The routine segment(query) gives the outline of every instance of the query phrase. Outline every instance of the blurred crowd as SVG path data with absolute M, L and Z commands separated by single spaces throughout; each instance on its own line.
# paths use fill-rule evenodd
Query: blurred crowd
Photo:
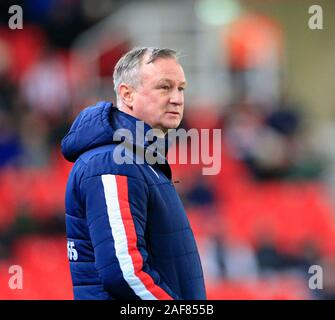
M 246 62 L 240 45 L 238 54 L 232 45 L 230 60 L 226 61 L 233 89 L 230 100 L 215 105 L 208 103 L 186 105 L 186 114 L 182 125 L 185 129 L 222 128 L 221 172 L 214 176 L 203 176 L 200 165 L 172 165 L 175 180 L 179 181 L 177 188 L 184 203 L 199 245 L 207 284 L 208 296 L 213 299 L 335 299 L 335 249 L 334 244 L 335 228 L 333 207 L 327 196 L 327 184 L 322 180 L 328 168 L 314 148 L 310 148 L 305 132 L 303 108 L 280 93 L 277 98 L 269 97 L 262 84 L 253 86 L 261 71 L 265 78 L 265 84 L 271 85 L 272 70 L 266 62 L 266 56 Z M 64 216 L 64 194 L 67 175 L 72 167 L 60 155 L 60 142 L 78 111 L 90 103 L 99 100 L 99 92 L 93 91 L 78 97 L 78 87 L 85 87 L 85 66 L 71 54 L 71 45 L 77 36 L 120 5 L 118 1 L 77 1 L 21 1 L 25 9 L 25 24 L 23 30 L 8 30 L 6 10 L 1 10 L 0 41 L 0 274 L 9 263 L 26 264 L 28 259 L 35 259 L 34 247 L 48 251 L 47 246 L 39 247 L 42 238 L 53 247 L 53 240 L 63 249 L 54 249 L 59 259 L 51 260 L 64 272 L 57 275 L 59 280 L 67 284 L 66 290 L 71 290 L 67 271 Z M 323 266 L 323 290 L 313 290 L 308 288 L 309 268 L 313 265 Z M 71 298 L 71 293 L 60 292 L 55 297 L 49 289 L 41 292 L 21 294 L 20 298 Z M 17 298 L 14 293 L 2 292 L 4 284 L 0 282 L 0 299 Z M 111 74 L 113 65 L 109 63 L 101 67 L 101 75 Z M 115 51 L 112 61 L 116 61 L 129 47 L 125 46 Z M 31 269 L 43 273 L 32 260 Z M 111 101 L 115 97 L 110 86 Z M 179 147 L 188 151 L 189 145 Z

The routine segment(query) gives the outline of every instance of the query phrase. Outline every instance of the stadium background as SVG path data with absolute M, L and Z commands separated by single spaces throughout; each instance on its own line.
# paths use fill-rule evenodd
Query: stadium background
M 217 176 L 201 176 L 202 165 L 173 165 L 174 179 L 181 181 L 177 185 L 193 227 L 201 254 L 209 299 L 333 299 L 335 295 L 335 213 L 334 208 L 335 180 L 335 99 L 334 90 L 335 68 L 335 1 L 283 0 L 239 0 L 130 1 L 112 0 L 19 0 L 14 3 L 23 7 L 23 30 L 8 29 L 9 9 L 14 1 L 1 1 L 0 12 L 0 299 L 73 299 L 67 260 L 64 218 L 64 194 L 67 175 L 72 166 L 61 157 L 59 144 L 74 117 L 83 107 L 101 100 L 115 100 L 111 76 L 114 64 L 123 53 L 135 45 L 169 47 L 179 50 L 189 84 L 186 96 L 186 112 L 183 128 L 222 128 L 222 168 Z M 323 12 L 323 30 L 311 30 L 308 26 L 310 5 L 321 5 Z M 323 270 L 323 290 L 311 290 L 308 285 L 311 276 L 308 272 L 311 265 L 320 265 Z M 9 289 L 9 267 L 20 265 L 23 271 L 23 289 Z M 188 146 L 181 146 L 186 153 Z

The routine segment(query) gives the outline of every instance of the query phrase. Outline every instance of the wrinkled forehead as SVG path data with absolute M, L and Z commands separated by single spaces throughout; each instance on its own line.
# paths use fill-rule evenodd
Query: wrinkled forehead
M 149 60 L 149 56 L 147 54 L 142 61 L 140 68 L 140 77 L 144 80 L 149 78 L 154 81 L 159 81 L 162 79 L 170 79 L 179 82 L 186 82 L 185 75 L 183 68 L 176 58 L 172 57 L 159 57 L 152 62 L 148 63 L 146 62 Z

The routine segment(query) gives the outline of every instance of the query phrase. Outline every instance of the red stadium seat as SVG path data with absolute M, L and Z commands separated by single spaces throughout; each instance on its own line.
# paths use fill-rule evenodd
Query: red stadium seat
M 207 298 L 214 300 L 305 300 L 311 299 L 309 290 L 306 286 L 304 279 L 285 275 L 283 276 L 278 276 L 270 278 L 263 278 L 256 281 L 244 282 L 236 282 L 228 280 L 224 280 L 220 281 L 215 284 L 207 285 Z
M 18 191 L 20 188 L 20 181 L 21 173 L 13 170 L 2 170 L 0 173 L 1 180 L 0 183 L 0 230 L 3 230 L 10 227 L 10 226 L 14 221 L 16 217 L 17 209 L 18 211 L 21 198 L 19 195 Z
M 15 244 L 14 249 L 14 254 L 13 258 L 18 264 L 22 266 L 24 273 L 24 288 L 15 294 L 14 299 L 41 299 L 52 300 L 57 299 L 66 300 L 73 299 L 72 288 L 69 267 L 66 252 L 66 239 L 62 237 L 30 236 L 22 239 Z

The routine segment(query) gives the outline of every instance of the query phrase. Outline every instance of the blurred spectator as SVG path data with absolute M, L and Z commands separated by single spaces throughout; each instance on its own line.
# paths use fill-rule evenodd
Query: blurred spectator
M 57 47 L 69 47 L 78 34 L 91 25 L 86 21 L 85 17 L 82 13 L 80 0 L 26 0 L 25 9 L 26 19 L 42 26 L 48 35 L 49 40 Z
M 247 97 L 253 103 L 264 103 L 270 107 L 276 102 L 280 95 L 279 73 L 281 64 L 282 55 L 282 51 L 284 44 L 284 38 L 282 26 L 273 18 L 257 13 L 246 13 L 232 22 L 230 25 L 224 27 L 222 35 L 222 49 L 226 53 L 228 61 L 226 63 L 230 71 L 232 96 L 231 103 L 235 103 Z
M 200 237 L 197 242 L 199 246 L 200 255 L 202 263 L 205 280 L 207 282 L 213 283 L 224 278 L 226 274 L 226 270 L 224 254 L 224 245 L 221 238 L 218 233 L 218 235 L 214 236 L 209 235 L 203 238 Z
M 258 276 L 258 268 L 256 255 L 252 247 L 246 242 L 236 239 L 230 238 L 228 230 L 225 225 L 224 218 L 219 216 L 206 216 L 202 226 L 205 230 L 206 237 L 200 241 L 201 253 L 204 263 L 204 271 L 207 280 L 214 283 L 218 280 L 227 279 L 231 281 L 236 281 L 251 282 L 257 280 Z
M 319 170 L 322 181 L 324 181 L 328 188 L 328 193 L 329 199 L 334 206 L 335 204 L 335 147 L 334 143 L 335 137 L 335 121 L 333 117 L 331 117 L 324 121 L 313 129 L 312 133 L 305 137 L 309 148 L 310 157 L 318 164 L 321 169 Z
M 21 165 L 24 167 L 44 167 L 48 164 L 50 153 L 50 147 L 48 141 L 49 128 L 47 127 L 47 123 L 38 110 L 32 110 L 27 113 L 23 118 L 20 128 L 20 133 L 22 144 L 22 150 Z
M 185 202 L 189 208 L 202 208 L 206 211 L 206 215 L 216 211 L 215 207 L 216 205 L 216 199 L 214 193 L 211 186 L 206 178 L 206 176 L 202 176 L 200 171 L 196 171 L 192 173 L 194 174 L 188 176 L 187 179 L 183 178 L 182 183 L 178 183 L 177 186 L 178 191 Z
M 258 269 L 257 258 L 253 249 L 248 243 L 240 240 L 235 239 L 227 242 L 226 243 L 225 257 L 226 265 L 226 277 L 231 280 L 236 281 L 251 282 L 257 280 L 259 271 Z
M 258 232 L 256 236 L 256 255 L 260 272 L 266 275 L 280 270 L 283 264 L 283 255 L 279 252 L 275 242 L 274 235 L 266 230 L 263 230 Z
M 13 82 L 13 77 L 11 76 L 11 72 L 12 60 L 9 46 L 6 41 L 0 38 L 0 110 L 12 111 L 12 106 L 16 91 L 16 88 Z
M 277 179 L 296 179 L 303 178 L 310 179 L 317 178 L 322 171 L 321 163 L 312 158 L 306 150 L 308 147 L 305 141 L 301 138 L 302 132 L 300 124 L 301 120 L 301 115 L 297 112 L 295 108 L 283 101 L 280 105 L 272 110 L 259 105 L 250 104 L 247 100 L 236 105 L 232 106 L 225 116 L 225 126 L 226 128 L 224 138 L 230 155 L 236 159 L 244 161 L 248 168 L 255 178 L 260 180 Z
M 67 75 L 63 58 L 57 51 L 53 51 L 51 47 L 44 50 L 44 53 L 39 62 L 34 65 L 27 71 L 22 80 L 21 85 L 22 96 L 26 101 L 29 108 L 48 118 L 55 119 L 61 118 L 65 110 L 70 104 L 71 99 L 70 96 L 69 79 Z
M 7 166 L 18 166 L 20 163 L 20 159 L 23 153 L 22 146 L 18 132 L 16 133 L 14 121 L 9 113 L 0 109 L 0 169 Z

